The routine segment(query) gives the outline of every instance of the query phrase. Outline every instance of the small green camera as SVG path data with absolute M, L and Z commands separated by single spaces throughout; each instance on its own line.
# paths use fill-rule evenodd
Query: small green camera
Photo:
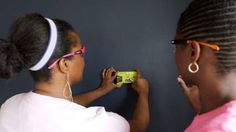
M 137 72 L 135 71 L 119 71 L 118 70 L 117 75 L 114 81 L 115 81 L 115 84 L 119 85 L 132 83 L 136 81 L 137 77 Z

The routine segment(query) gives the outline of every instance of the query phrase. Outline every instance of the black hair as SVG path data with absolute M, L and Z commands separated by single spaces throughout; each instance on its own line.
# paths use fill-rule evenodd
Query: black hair
M 230 71 L 236 68 L 236 0 L 193 0 L 190 4 L 188 8 L 183 12 L 179 21 L 177 29 L 177 33 L 182 35 L 186 39 L 204 41 L 211 43 L 218 43 L 220 47 L 220 51 L 215 54 L 217 59 L 219 63 L 217 67 L 219 71 L 225 73 Z
M 48 45 L 50 34 L 50 27 L 48 21 L 41 15 L 37 13 L 33 13 L 20 17 L 15 20 L 11 27 L 10 34 L 6 40 L 0 39 L 0 60 L 1 58 L 0 67 L 0 77 L 7 79 L 16 73 L 21 71 L 24 69 L 28 69 L 36 64 L 42 57 Z M 73 42 L 69 38 L 68 32 L 70 31 L 75 32 L 72 26 L 66 22 L 62 20 L 56 19 L 52 19 L 56 25 L 58 32 L 57 45 L 55 50 L 49 61 L 47 63 L 43 68 L 37 71 L 31 71 L 32 78 L 36 81 L 48 81 L 51 77 L 51 73 L 48 67 L 54 60 L 60 57 L 65 54 L 70 52 L 72 45 L 73 47 Z

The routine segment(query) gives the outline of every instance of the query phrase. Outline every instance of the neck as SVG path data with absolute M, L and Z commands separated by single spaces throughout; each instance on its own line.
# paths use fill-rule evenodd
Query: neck
M 35 87 L 34 88 L 34 92 L 39 94 L 53 97 L 65 99 L 71 101 L 72 101 L 72 97 L 71 93 L 70 88 L 67 84 L 66 86 L 66 81 L 58 81 L 58 83 L 48 82 L 42 82 L 36 83 Z M 63 93 L 64 91 L 64 95 Z
M 205 78 L 200 82 L 204 82 L 199 85 L 199 91 L 201 106 L 202 106 L 201 113 L 205 113 L 217 108 L 231 101 L 236 99 L 236 74 L 232 72 L 224 76 L 219 76 L 215 75 L 214 77 L 205 76 Z M 210 80 L 206 78 L 211 78 L 212 80 L 208 81 Z M 207 79 L 208 83 L 205 83 Z

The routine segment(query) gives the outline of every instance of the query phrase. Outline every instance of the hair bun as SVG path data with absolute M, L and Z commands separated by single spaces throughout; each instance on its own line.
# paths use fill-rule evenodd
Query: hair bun
M 23 60 L 20 53 L 18 51 L 15 45 L 6 40 L 0 39 L 0 61 L 1 59 L 0 68 L 0 78 L 4 78 L 6 79 L 10 78 L 13 74 L 19 72 L 23 69 L 24 65 Z

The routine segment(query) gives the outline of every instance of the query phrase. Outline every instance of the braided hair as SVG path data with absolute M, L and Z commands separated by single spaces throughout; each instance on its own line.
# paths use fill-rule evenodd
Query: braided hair
M 218 60 L 219 64 L 218 66 L 220 71 L 228 72 L 236 68 L 236 0 L 193 0 L 190 4 L 188 8 L 183 12 L 179 21 L 177 29 L 177 33 L 183 35 L 184 39 L 204 41 L 211 43 L 219 43 L 220 51 L 215 54 Z

